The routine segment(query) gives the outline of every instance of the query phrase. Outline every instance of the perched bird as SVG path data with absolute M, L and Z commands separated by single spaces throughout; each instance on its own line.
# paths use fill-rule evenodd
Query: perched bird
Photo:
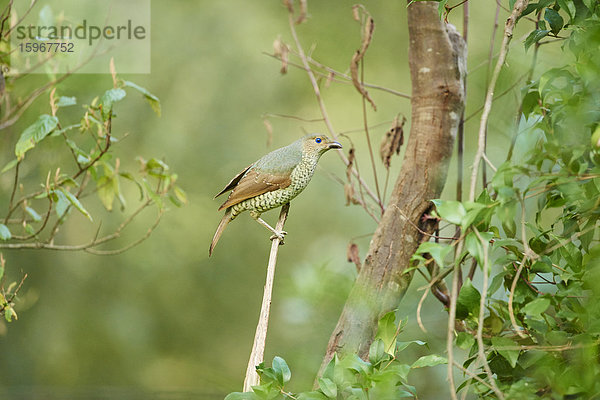
M 215 198 L 232 189 L 227 199 L 220 207 L 219 211 L 225 209 L 225 213 L 218 226 L 209 249 L 210 256 L 220 237 L 229 222 L 236 218 L 242 212 L 248 210 L 253 218 L 275 234 L 270 239 L 278 238 L 283 240 L 286 231 L 277 231 L 260 217 L 261 213 L 281 206 L 289 202 L 294 198 L 307 186 L 313 175 L 321 155 L 330 149 L 342 149 L 341 143 L 330 140 L 327 136 L 318 134 L 310 134 L 286 146 L 273 151 L 264 156 L 237 174 Z

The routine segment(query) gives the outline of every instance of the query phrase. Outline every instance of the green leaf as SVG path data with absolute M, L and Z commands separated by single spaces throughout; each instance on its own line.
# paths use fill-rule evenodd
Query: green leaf
M 291 372 L 287 364 L 284 359 L 276 355 L 273 360 L 272 367 L 277 377 L 280 384 L 283 385 L 288 382 L 291 378 Z
M 529 34 L 529 36 L 525 39 L 524 44 L 526 52 L 533 44 L 538 42 L 540 40 L 546 36 L 547 36 L 550 31 L 548 30 L 543 30 L 537 29 L 533 31 Z
M 305 392 L 298 394 L 297 399 L 300 400 L 326 400 L 328 397 L 318 391 L 313 391 L 309 392 Z
M 94 221 L 88 211 L 84 208 L 77 197 L 68 191 L 61 187 L 59 189 L 65 196 L 68 201 L 79 211 L 85 216 L 92 222 Z
M 120 88 L 112 88 L 114 89 L 107 90 L 102 97 L 100 101 L 102 105 L 102 112 L 105 119 L 112 112 L 113 104 L 121 100 L 126 96 L 126 92 Z
M 504 281 L 504 277 L 509 272 L 505 271 L 502 271 L 493 277 L 488 289 L 488 295 L 490 296 L 494 294 L 500 287 Z
M 547 310 L 551 303 L 550 299 L 544 298 L 537 298 L 526 305 L 520 310 L 527 315 L 534 316 L 538 316 Z
M 0 174 L 2 174 L 13 168 L 18 164 L 19 160 L 20 159 L 14 159 L 6 164 L 0 172 Z
M 159 209 L 162 209 L 164 206 L 163 202 L 160 196 L 155 192 L 154 191 L 148 182 L 144 179 L 143 182 L 146 189 L 146 192 L 148 196 L 152 201 L 152 202 L 156 204 Z
M 227 395 L 224 400 L 256 400 L 260 398 L 254 393 L 252 392 L 234 392 Z
M 101 176 L 97 183 L 97 194 L 104 206 L 108 211 L 112 211 L 113 205 L 114 200 L 116 192 L 116 186 L 115 184 L 116 178 L 107 176 Z
M 181 203 L 186 204 L 188 203 L 187 195 L 185 191 L 178 186 L 174 186 L 173 190 L 176 197 Z
M 7 322 L 12 322 L 13 317 L 16 321 L 17 318 L 18 320 L 17 315 L 12 306 L 8 305 L 6 305 L 4 311 L 4 315 Z
M 476 221 L 479 215 L 483 213 L 481 211 L 489 208 L 484 204 L 479 203 L 475 202 L 466 202 L 465 205 L 467 212 L 466 216 L 462 219 L 461 224 L 461 230 L 466 231 L 471 224 Z
M 0 222 L 0 240 L 6 241 L 11 239 L 12 236 L 10 231 L 8 227 L 4 224 L 1 224 Z
M 257 396 L 258 399 L 262 399 L 269 400 L 278 398 L 280 390 L 276 387 L 275 388 L 272 381 L 270 382 L 255 386 L 252 386 L 252 389 Z
M 456 225 L 460 225 L 463 219 L 466 215 L 466 210 L 462 203 L 452 200 L 441 200 L 437 199 L 432 201 L 436 206 L 437 211 L 441 218 L 447 221 Z
M 412 364 L 411 368 L 418 368 L 436 366 L 436 365 L 445 364 L 448 362 L 446 358 L 438 355 L 432 354 L 433 355 L 429 355 L 421 357 L 416 361 Z
M 427 345 L 427 342 L 419 340 L 412 340 L 414 341 L 409 341 L 403 342 L 401 341 L 397 342 L 396 351 L 399 352 L 403 351 L 405 349 L 411 344 L 416 344 L 420 346 Z
M 576 9 L 574 4 L 572 0 L 557 0 L 557 3 L 560 7 L 563 10 L 568 14 L 571 20 L 572 20 L 576 13 Z
M 58 100 L 56 104 L 59 107 L 65 107 L 70 106 L 78 104 L 77 103 L 76 97 L 69 97 L 61 96 Z
M 382 339 L 378 338 L 374 340 L 369 349 L 369 360 L 372 364 L 376 364 L 383 359 L 384 355 L 386 354 L 385 350 L 385 345 Z
M 441 20 L 444 13 L 446 8 L 445 8 L 448 1 L 449 0 L 438 0 L 438 15 Z
M 144 196 L 144 190 L 143 186 L 139 183 L 131 173 L 126 172 L 122 172 L 118 174 L 120 175 L 120 176 L 133 182 L 136 184 L 139 190 L 140 196 L 140 200 L 143 200 Z
M 26 212 L 32 217 L 33 221 L 37 222 L 41 221 L 42 217 L 32 208 L 30 207 L 26 207 Z
M 125 87 L 130 87 L 140 92 L 146 99 L 155 113 L 160 117 L 161 115 L 161 104 L 159 98 L 151 93 L 146 89 L 132 82 L 128 81 L 124 81 Z
M 460 348 L 464 349 L 465 350 L 469 350 L 475 342 L 475 341 L 474 337 L 470 334 L 466 332 L 459 332 L 456 339 L 456 345 Z
M 495 351 L 507 360 L 514 369 L 516 366 L 520 351 L 518 349 L 514 349 L 519 347 L 517 343 L 506 337 L 495 336 L 491 338 L 491 341 Z
M 335 383 L 329 379 L 327 378 L 319 378 L 318 381 L 319 387 L 322 392 L 329 398 L 337 398 L 337 387 Z
M 449 245 L 440 243 L 430 242 L 422 242 L 419 246 L 415 254 L 429 254 L 442 269 L 445 263 L 444 262 L 445 257 L 452 251 L 453 247 Z
M 469 254 L 470 254 L 476 259 L 480 266 L 483 265 L 483 250 L 480 241 L 474 232 L 469 232 L 465 238 L 465 247 Z
M 63 129 L 56 129 L 49 135 L 47 136 L 52 137 L 54 137 L 59 136 L 68 131 L 74 129 L 78 128 L 77 129 L 81 128 L 81 124 L 74 124 L 61 128 Z
M 378 329 L 376 339 L 381 339 L 384 345 L 384 351 L 389 354 L 393 356 L 394 351 L 396 344 L 396 335 L 398 328 L 395 322 L 395 311 L 390 311 L 383 316 L 378 322 Z
M 62 191 L 50 191 L 50 195 L 56 204 L 55 211 L 58 217 L 61 218 L 64 216 L 68 209 L 70 203 L 65 195 Z
M 347 356 L 343 358 L 340 364 L 343 368 L 346 368 L 359 373 L 368 374 L 372 372 L 372 365 L 368 362 L 361 359 L 357 354 L 352 353 Z
M 456 317 L 459 319 L 464 319 L 470 315 L 477 316 L 479 312 L 480 300 L 481 296 L 477 289 L 473 285 L 470 279 L 468 277 L 460 290 L 457 300 Z
M 522 111 L 525 116 L 529 116 L 533 111 L 539 109 L 539 102 L 540 98 L 539 91 L 534 90 L 529 92 L 523 97 L 522 104 Z
M 169 170 L 169 166 L 163 161 L 159 159 L 155 158 L 152 158 L 146 162 L 146 170 L 158 170 L 165 171 Z
M 564 20 L 559 14 L 558 12 L 550 8 L 546 8 L 544 15 L 544 19 L 549 23 L 551 30 L 554 35 L 558 34 L 562 28 L 564 24 Z
M 35 123 L 26 128 L 22 133 L 15 147 L 15 154 L 18 159 L 22 159 L 27 151 L 35 147 L 35 145 L 41 141 L 57 127 L 58 123 L 58 118 L 46 114 L 42 114 Z

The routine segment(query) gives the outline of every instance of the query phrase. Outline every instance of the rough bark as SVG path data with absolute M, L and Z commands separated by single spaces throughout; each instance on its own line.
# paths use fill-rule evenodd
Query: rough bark
M 426 232 L 432 232 L 434 227 L 421 218 L 432 208 L 431 199 L 439 198 L 446 179 L 460 116 L 464 108 L 464 77 L 466 62 L 466 45 L 453 26 L 441 22 L 437 12 L 438 2 L 415 2 L 408 7 L 409 49 L 409 62 L 412 83 L 411 114 L 411 130 L 401 170 L 385 212 L 372 238 L 369 250 L 356 281 L 329 342 L 320 373 L 335 354 L 356 353 L 365 358 L 376 331 L 378 319 L 385 313 L 397 308 L 412 278 L 412 274 L 404 274 L 410 259 L 421 242 L 428 239 L 415 226 Z

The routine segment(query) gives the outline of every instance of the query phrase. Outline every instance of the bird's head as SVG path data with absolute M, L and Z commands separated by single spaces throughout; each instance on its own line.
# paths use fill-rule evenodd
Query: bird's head
M 341 149 L 342 145 L 336 141 L 329 139 L 326 135 L 318 134 L 311 134 L 306 136 L 302 139 L 302 143 L 303 153 L 310 156 L 319 157 L 329 149 Z

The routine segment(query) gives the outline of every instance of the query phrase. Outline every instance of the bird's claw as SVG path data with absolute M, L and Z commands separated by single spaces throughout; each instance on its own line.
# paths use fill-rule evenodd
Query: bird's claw
M 283 245 L 285 236 L 288 233 L 285 231 L 281 231 L 277 232 L 269 238 L 272 240 L 279 239 L 281 245 Z

